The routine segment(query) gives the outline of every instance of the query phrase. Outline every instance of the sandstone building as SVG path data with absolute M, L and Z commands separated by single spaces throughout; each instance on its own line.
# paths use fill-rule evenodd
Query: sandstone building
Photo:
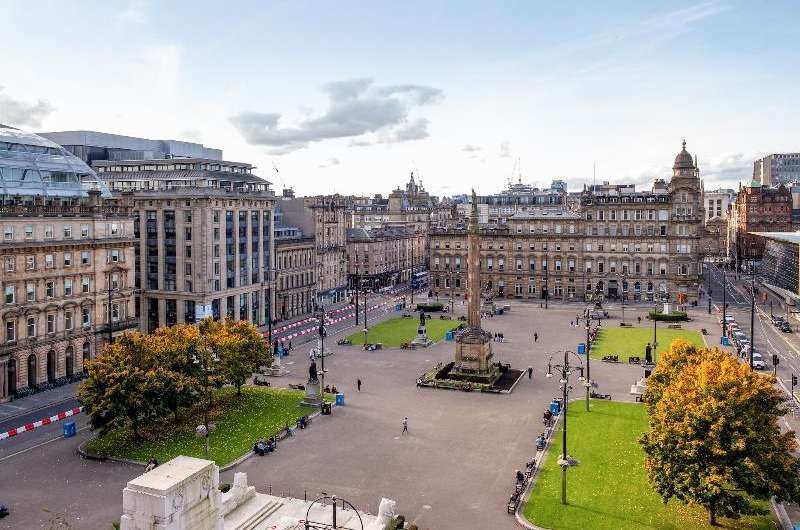
M 47 383 L 56 383 L 82 372 L 85 361 L 94 357 L 108 340 L 128 329 L 138 326 L 134 305 L 134 235 L 129 197 L 123 196 L 116 200 L 88 166 L 58 145 L 39 136 L 0 126 L 0 224 L 3 232 L 0 278 L 4 300 L 0 308 L 0 402 L 19 390 Z

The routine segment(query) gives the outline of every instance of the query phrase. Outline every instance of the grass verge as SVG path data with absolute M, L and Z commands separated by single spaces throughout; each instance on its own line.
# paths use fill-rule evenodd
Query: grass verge
M 419 318 L 395 318 L 381 322 L 369 328 L 367 342 L 372 343 L 381 343 L 387 347 L 400 347 L 403 342 L 411 342 L 416 337 Z M 437 342 L 443 339 L 447 331 L 455 328 L 461 323 L 457 320 L 441 320 L 437 318 L 426 321 L 427 336 L 432 342 Z M 363 344 L 364 340 L 363 330 L 352 334 L 347 338 L 355 345 Z
M 568 414 L 568 453 L 579 461 L 579 465 L 568 470 L 567 481 L 568 505 L 561 505 L 561 471 L 557 464 L 561 446 L 561 429 L 555 435 L 554 441 L 523 513 L 529 521 L 544 528 L 564 530 L 647 530 L 704 530 L 714 528 L 707 524 L 707 512 L 696 506 L 685 506 L 674 500 L 665 505 L 649 484 L 644 463 L 644 454 L 637 442 L 638 436 L 648 429 L 646 408 L 640 404 L 592 400 L 591 405 L 592 411 L 587 413 L 583 405 L 575 402 L 570 406 Z M 748 530 L 763 530 L 775 528 L 770 515 L 743 518 L 738 520 L 721 519 L 721 528 Z
M 591 359 L 600 359 L 606 355 L 619 355 L 619 360 L 627 363 L 629 356 L 638 356 L 644 360 L 646 343 L 653 343 L 653 327 L 637 327 L 623 328 L 605 327 L 601 329 L 597 338 L 591 348 Z M 702 348 L 704 344 L 701 334 L 695 330 L 668 329 L 664 323 L 659 323 L 657 332 L 658 346 L 654 352 L 654 362 L 659 352 L 667 350 L 672 342 L 677 339 L 682 339 Z
M 86 448 L 90 451 L 111 456 L 146 462 L 153 455 L 162 463 L 180 455 L 211 459 L 221 466 L 233 461 L 251 450 L 257 438 L 266 438 L 278 432 L 287 424 L 294 425 L 296 418 L 312 413 L 316 410 L 299 404 L 305 395 L 303 391 L 244 386 L 241 396 L 236 396 L 234 388 L 225 387 L 218 392 L 212 421 L 217 428 L 209 437 L 210 454 L 206 456 L 202 439 L 196 436 L 195 429 L 202 421 L 202 412 L 197 408 L 183 412 L 176 424 L 172 419 L 142 429 L 143 440 L 135 440 L 132 431 L 127 427 L 115 430 L 103 436 L 99 436 L 89 441 Z

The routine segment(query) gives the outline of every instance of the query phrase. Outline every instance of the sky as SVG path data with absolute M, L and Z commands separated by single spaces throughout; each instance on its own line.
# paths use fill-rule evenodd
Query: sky
M 506 187 L 510 178 L 543 187 L 555 179 L 565 179 L 571 191 L 594 179 L 649 187 L 655 177 L 667 177 L 683 138 L 698 160 L 706 188 L 733 187 L 752 178 L 752 161 L 767 153 L 800 151 L 800 23 L 800 4 L 790 1 L 596 2 L 472 1 L 336 2 L 85 0 L 81 2 L 2 0 L 4 53 L 0 57 L 0 122 L 33 131 L 94 130 L 150 138 L 194 141 L 223 150 L 224 159 L 254 164 L 258 175 L 299 194 L 387 194 L 415 172 L 429 192 L 442 196 L 469 192 L 494 193 Z

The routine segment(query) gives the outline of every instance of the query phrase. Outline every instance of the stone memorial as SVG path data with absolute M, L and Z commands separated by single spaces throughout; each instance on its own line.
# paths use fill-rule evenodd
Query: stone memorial
M 302 530 L 307 512 L 310 519 L 330 526 L 332 522 L 332 511 L 329 506 L 289 497 L 279 497 L 256 492 L 254 487 L 248 485 L 246 473 L 235 473 L 232 487 L 224 494 L 219 489 L 219 468 L 211 461 L 184 456 L 180 456 L 128 482 L 123 492 L 123 513 L 120 519 L 120 530 L 250 530 L 263 529 L 286 530 Z M 387 530 L 394 514 L 395 502 L 384 498 L 380 503 L 378 516 L 352 511 L 338 511 L 337 528 L 361 528 L 362 521 L 364 530 Z
M 420 319 L 416 337 L 412 342 L 413 345 L 418 346 L 427 347 L 431 345 L 432 341 L 428 338 L 427 333 L 425 322 L 426 322 L 426 317 L 425 313 L 422 309 L 420 312 Z
M 322 390 L 317 371 L 316 362 L 312 359 L 309 369 L 309 377 L 307 382 L 305 385 L 305 396 L 302 402 L 303 405 L 318 407 L 320 407 L 324 401 Z

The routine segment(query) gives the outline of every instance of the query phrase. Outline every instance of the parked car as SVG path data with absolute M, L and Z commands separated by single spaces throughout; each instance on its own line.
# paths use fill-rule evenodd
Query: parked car
M 729 324 L 733 323 L 735 322 L 735 318 L 732 316 L 726 316 L 725 319 L 725 321 Z M 723 319 L 719 319 L 719 324 L 722 325 L 723 321 Z
M 779 327 L 780 330 L 785 333 L 791 333 L 792 331 L 791 325 L 787 322 L 784 321 Z

